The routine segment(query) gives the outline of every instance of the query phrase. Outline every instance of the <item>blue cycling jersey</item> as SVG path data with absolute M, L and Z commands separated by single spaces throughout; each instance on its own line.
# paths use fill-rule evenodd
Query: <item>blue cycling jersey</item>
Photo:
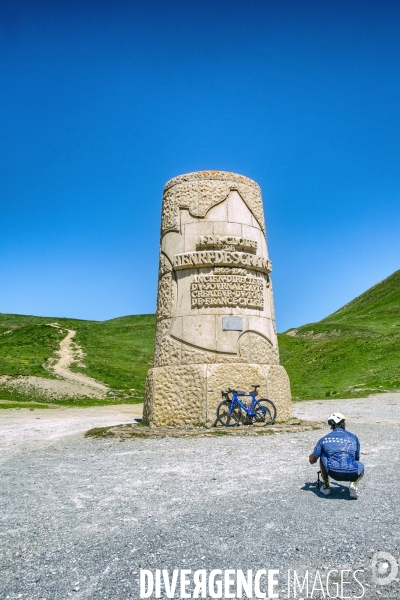
M 341 473 L 358 471 L 361 464 L 357 462 L 356 457 L 359 458 L 360 454 L 360 444 L 357 436 L 341 428 L 337 428 L 329 433 L 318 441 L 313 453 L 316 458 L 321 458 L 328 470 Z

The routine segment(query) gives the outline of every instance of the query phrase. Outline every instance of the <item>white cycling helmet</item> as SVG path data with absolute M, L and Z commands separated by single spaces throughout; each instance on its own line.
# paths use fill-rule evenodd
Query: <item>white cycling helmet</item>
M 329 417 L 328 421 L 328 425 L 334 429 L 343 423 L 344 423 L 346 418 L 344 414 L 337 412 L 338 413 L 334 413 Z

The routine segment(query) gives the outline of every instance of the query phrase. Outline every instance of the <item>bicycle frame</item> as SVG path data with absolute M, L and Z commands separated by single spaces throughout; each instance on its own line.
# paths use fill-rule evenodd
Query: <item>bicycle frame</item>
M 249 394 L 234 392 L 232 396 L 231 404 L 229 410 L 231 414 L 236 402 L 245 412 L 247 416 L 252 417 L 256 414 L 254 410 L 256 401 L 256 393 L 254 392 Z M 251 397 L 252 401 L 249 409 L 244 403 L 240 401 L 239 397 Z M 260 408 L 264 411 L 263 407 Z
M 261 425 L 273 424 L 277 414 L 276 408 L 272 401 L 265 398 L 257 398 L 259 385 L 255 385 L 253 391 L 249 393 L 229 388 L 227 391 L 222 391 L 222 395 L 224 399 L 217 407 L 217 419 L 223 426 L 232 427 L 238 425 L 244 415 L 245 419 L 242 423 Z M 252 402 L 245 403 L 249 398 Z

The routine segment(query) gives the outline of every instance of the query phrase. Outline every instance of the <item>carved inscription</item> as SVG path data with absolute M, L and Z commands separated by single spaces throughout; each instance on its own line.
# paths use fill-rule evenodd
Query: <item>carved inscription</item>
M 191 287 L 191 302 L 192 308 L 223 307 L 235 307 L 250 308 L 262 310 L 264 305 L 263 282 L 260 278 L 249 275 L 228 275 L 203 274 L 199 275 L 195 275 Z
M 243 268 L 223 267 L 215 267 L 213 270 L 213 274 L 218 274 L 239 275 L 247 275 L 248 273 L 247 269 Z M 267 279 L 268 281 L 268 277 L 267 275 Z
M 212 248 L 234 250 L 243 250 L 247 252 L 255 253 L 257 249 L 257 241 L 235 236 L 229 236 L 207 235 L 207 236 L 198 236 L 196 245 L 198 249 L 208 248 Z
M 240 267 L 244 267 L 269 274 L 271 271 L 271 262 L 263 257 L 243 252 L 219 250 L 213 251 L 204 251 L 183 253 L 175 255 L 173 265 L 176 270 L 185 269 L 192 269 L 198 267 L 217 266 Z

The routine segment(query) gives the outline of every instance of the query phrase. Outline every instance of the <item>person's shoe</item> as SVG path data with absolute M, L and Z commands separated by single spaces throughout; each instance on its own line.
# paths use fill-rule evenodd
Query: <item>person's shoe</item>
M 322 484 L 320 488 L 320 493 L 325 496 L 329 496 L 331 494 L 331 490 L 330 487 L 325 488 L 323 484 Z
M 358 497 L 358 491 L 357 487 L 354 482 L 351 482 L 349 486 L 350 498 L 353 499 L 357 499 Z

